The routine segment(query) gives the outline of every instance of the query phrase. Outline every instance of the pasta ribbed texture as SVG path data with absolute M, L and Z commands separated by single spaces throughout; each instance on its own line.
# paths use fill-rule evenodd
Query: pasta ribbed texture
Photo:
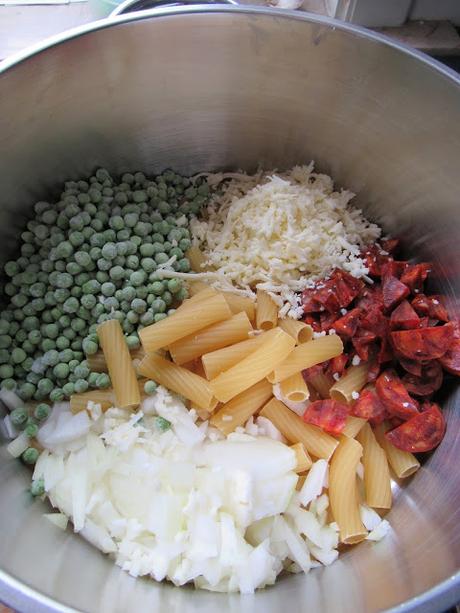
M 370 426 L 367 422 L 357 435 L 357 439 L 361 444 L 363 448 L 363 454 L 364 478 L 366 502 L 369 506 L 378 509 L 390 509 L 392 504 L 392 497 L 391 490 L 390 475 L 387 458 L 385 452 L 377 441 Z
M 309 398 L 309 391 L 301 372 L 299 372 L 284 380 L 279 384 L 282 396 L 288 400 L 294 402 L 303 402 Z
M 248 339 L 248 334 L 253 328 L 245 312 L 236 315 L 222 322 L 217 323 L 204 329 L 199 331 L 169 345 L 169 351 L 174 362 L 181 365 L 205 354 L 235 343 Z
M 157 354 L 149 354 L 141 362 L 138 369 L 140 374 L 145 376 L 172 391 L 180 394 L 194 403 L 200 408 L 210 410 L 216 405 L 209 383 L 202 377 L 165 359 Z
M 92 372 L 107 372 L 107 365 L 103 351 L 98 351 L 97 353 L 90 355 L 86 356 L 87 361 L 89 367 Z M 146 355 L 142 348 L 138 348 L 130 351 L 132 361 L 141 359 Z
M 389 463 L 393 471 L 397 477 L 402 479 L 408 477 L 414 473 L 420 468 L 420 464 L 416 457 L 409 452 L 404 451 L 397 448 L 388 441 L 384 436 L 387 426 L 381 424 L 375 430 L 375 434 L 378 442 L 385 452 Z
M 353 401 L 353 392 L 359 393 L 366 384 L 368 370 L 367 363 L 349 367 L 341 378 L 333 384 L 329 391 L 330 397 L 336 400 L 347 404 Z
M 297 443 L 291 446 L 291 448 L 295 452 L 296 458 L 296 472 L 301 473 L 305 472 L 305 471 L 309 470 L 312 465 L 312 461 L 308 453 L 304 447 L 301 443 Z
M 140 403 L 140 395 L 137 380 L 136 372 L 133 366 L 132 359 L 120 324 L 118 320 L 113 319 L 100 324 L 97 329 L 100 344 L 104 354 L 115 395 L 116 404 L 118 408 L 136 408 Z
M 278 326 L 295 339 L 297 344 L 300 344 L 308 341 L 312 339 L 313 331 L 311 326 L 301 321 L 295 320 L 291 318 L 284 318 L 278 320 Z
M 331 460 L 329 474 L 329 497 L 333 516 L 340 529 L 340 541 L 345 544 L 351 544 L 358 543 L 366 537 L 367 531 L 361 521 L 357 487 L 356 469 L 362 454 L 362 446 L 353 438 L 342 437 L 340 443 Z
M 115 395 L 113 389 L 107 389 L 105 390 L 92 390 L 79 394 L 70 395 L 70 407 L 72 412 L 75 413 L 87 409 L 88 402 L 92 401 L 93 403 L 101 405 L 102 412 L 114 406 L 115 406 Z
M 210 419 L 210 423 L 227 435 L 237 427 L 245 424 L 247 420 L 259 410 L 272 396 L 272 387 L 265 378 L 235 397 L 227 403 L 222 406 Z
M 292 350 L 295 344 L 295 340 L 279 328 L 276 328 L 264 334 L 264 339 L 256 350 L 237 364 L 211 380 L 211 387 L 215 396 L 222 402 L 226 402 L 235 396 L 264 378 L 281 362 L 287 357 Z
M 305 369 L 330 359 L 339 355 L 343 352 L 343 343 L 338 335 L 329 335 L 298 345 L 283 362 L 278 365 L 270 374 L 269 381 L 273 383 L 277 383 L 290 376 Z
M 367 423 L 365 419 L 349 415 L 346 419 L 344 430 L 343 429 L 342 434 L 350 438 L 355 438 L 363 426 Z
M 247 297 L 236 294 L 229 292 L 221 292 L 227 302 L 230 309 L 234 314 L 244 311 L 247 315 L 250 321 L 252 322 L 255 320 L 255 316 L 256 306 L 254 301 Z
M 257 290 L 256 324 L 257 329 L 264 330 L 264 331 L 273 329 L 277 325 L 278 315 L 278 307 L 269 295 L 265 292 L 261 290 Z
M 264 339 L 264 335 L 260 335 L 250 339 L 222 349 L 208 353 L 202 356 L 202 361 L 205 372 L 208 379 L 213 379 L 223 372 L 227 370 L 255 351 L 262 343 Z
M 142 344 L 146 353 L 151 353 L 176 341 L 213 324 L 222 321 L 231 317 L 231 312 L 223 296 L 216 295 L 204 300 L 199 300 L 195 301 L 183 310 L 179 310 L 172 315 L 156 323 L 142 329 L 139 334 Z
M 318 458 L 323 458 L 327 460 L 331 457 L 338 444 L 337 440 L 324 432 L 319 428 L 306 423 L 298 416 L 281 402 L 275 399 L 271 399 L 261 410 L 260 414 L 270 420 L 289 442 L 294 443 L 301 443 L 309 453 Z

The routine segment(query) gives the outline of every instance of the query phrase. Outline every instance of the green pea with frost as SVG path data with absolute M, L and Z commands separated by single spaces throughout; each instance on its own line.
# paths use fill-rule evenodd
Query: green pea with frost
M 109 274 L 110 278 L 115 282 L 123 280 L 125 276 L 125 272 L 123 268 L 120 266 L 115 266 L 110 269 Z
M 50 350 L 43 355 L 43 362 L 48 366 L 55 366 L 59 361 L 59 352 L 56 350 Z
M 65 399 L 65 395 L 62 389 L 63 388 L 54 388 L 51 392 L 49 396 L 51 402 L 60 402 Z
M 148 273 L 153 272 L 157 267 L 156 263 L 153 259 L 149 257 L 146 257 L 141 260 L 141 265 L 143 270 Z
M 74 384 L 74 388 L 76 393 L 83 393 L 87 391 L 89 387 L 89 386 L 88 382 L 84 379 L 77 379 Z
M 151 293 L 158 296 L 162 295 L 164 291 L 164 287 L 162 282 L 160 281 L 156 281 L 151 284 L 149 288 Z
M 11 355 L 11 361 L 15 364 L 20 364 L 25 360 L 27 356 L 23 349 L 17 347 L 12 350 Z
M 156 323 L 166 318 L 167 317 L 166 313 L 156 313 L 154 316 L 154 322 Z
M 63 304 L 63 309 L 65 313 L 69 314 L 73 314 L 77 312 L 79 307 L 79 302 L 77 298 L 72 296 L 66 299 Z
M 111 318 L 115 318 L 113 316 L 114 311 L 119 308 L 119 303 L 117 299 L 114 297 L 106 297 L 104 301 L 104 307 L 106 312 L 111 313 Z
M 141 299 L 144 300 L 147 298 L 148 294 L 148 290 L 147 286 L 143 285 L 142 285 L 136 288 L 136 297 Z
M 45 403 L 39 403 L 35 408 L 34 412 L 34 416 L 37 421 L 42 422 L 46 420 L 49 417 L 51 410 L 49 405 Z
M 22 453 L 21 457 L 24 463 L 30 465 L 34 465 L 38 459 L 39 455 L 39 451 L 33 447 L 29 447 Z
M 112 266 L 111 261 L 104 258 L 99 258 L 97 261 L 97 266 L 100 271 L 104 271 L 105 272 L 109 271 Z
M 70 346 L 74 353 L 76 352 L 80 352 L 82 349 L 82 344 L 83 342 L 81 338 L 77 337 L 71 342 L 71 346 Z
M 87 281 L 83 284 L 83 293 L 86 294 L 92 294 L 97 295 L 100 291 L 101 284 L 96 280 L 92 279 Z
M 96 384 L 98 388 L 103 389 L 109 388 L 111 384 L 110 377 L 105 373 L 100 373 L 97 378 L 96 380 Z
M 82 272 L 82 267 L 76 262 L 68 262 L 66 265 L 66 272 L 71 275 L 73 276 L 77 275 Z
M 20 385 L 17 391 L 17 393 L 21 399 L 25 401 L 31 399 L 33 396 L 35 392 L 36 388 L 34 384 L 27 382 L 25 382 Z
M 48 378 L 43 378 L 38 382 L 37 386 L 37 390 L 41 396 L 46 397 L 48 397 L 53 388 L 53 382 Z
M 101 288 L 101 292 L 103 296 L 109 297 L 114 295 L 116 290 L 116 289 L 115 285 L 111 282 L 107 282 L 102 284 Z
M 10 283 L 7 283 L 4 287 L 4 292 L 10 297 L 14 296 L 16 294 L 17 290 L 14 284 Z
M 65 289 L 72 287 L 73 283 L 73 278 L 71 274 L 65 272 L 61 272 L 58 276 L 56 280 L 56 285 L 58 288 Z M 43 292 L 46 291 L 44 287 Z
M 9 363 L 10 357 L 10 353 L 8 350 L 4 349 L 0 349 L 0 364 L 5 364 Z
M 144 383 L 144 392 L 149 395 L 153 395 L 157 390 L 158 386 L 157 385 L 154 381 L 150 380 L 149 380 Z
M 68 382 L 63 385 L 62 390 L 66 398 L 67 397 L 68 398 L 73 395 L 75 391 L 74 385 L 72 382 Z
M 169 260 L 169 256 L 165 253 L 157 253 L 155 256 L 155 260 L 158 265 L 164 264 Z
M 86 328 L 86 322 L 82 319 L 77 317 L 72 319 L 71 323 L 71 327 L 74 332 L 78 333 L 83 332 Z
M 130 230 L 125 228 L 125 229 L 117 231 L 117 237 L 116 235 L 117 240 L 123 242 L 127 242 L 129 239 L 131 235 L 131 234 Z
M 98 344 L 93 340 L 86 338 L 84 338 L 82 346 L 83 350 L 86 355 L 91 355 L 95 354 L 98 350 Z
M 109 281 L 110 277 L 108 273 L 104 271 L 99 270 L 96 274 L 96 278 L 99 283 L 101 283 L 101 285 Z
M 16 384 L 15 380 L 10 378 L 11 379 L 6 379 L 1 382 L 1 389 L 5 389 L 11 391 L 15 390 L 16 388 Z
M 134 271 L 130 276 L 130 282 L 133 287 L 137 287 L 141 285 L 145 282 L 146 278 L 146 275 L 144 271 Z
M 91 261 L 92 261 L 90 256 L 86 251 L 80 250 L 81 251 L 77 251 L 74 255 L 74 258 L 76 263 L 83 268 L 87 268 L 91 263 Z
M 44 338 L 41 343 L 41 348 L 43 352 L 45 352 L 56 348 L 56 344 L 54 340 L 49 338 Z
M 113 260 L 117 255 L 117 248 L 116 244 L 112 242 L 107 242 L 102 248 L 102 257 L 106 259 L 107 260 Z
M 0 367 L 0 379 L 7 379 L 12 378 L 14 374 L 14 370 L 12 366 L 9 364 L 3 363 Z
M 67 300 L 70 296 L 70 292 L 68 289 L 64 288 L 57 288 L 53 293 L 55 299 L 57 304 L 62 304 L 67 301 Z
M 27 354 L 31 355 L 35 352 L 35 348 L 30 342 L 27 338 L 22 344 L 22 348 Z M 24 363 L 26 370 L 29 370 L 32 364 L 31 363 L 29 367 L 29 360 L 31 360 L 30 356 L 29 358 L 26 359 Z
M 139 319 L 139 316 L 135 311 L 131 310 L 126 314 L 126 319 L 129 323 L 134 324 L 138 323 Z
M 27 336 L 27 332 L 23 329 L 19 329 L 15 337 L 15 341 L 17 344 L 21 344 L 26 340 Z
M 154 315 L 151 311 L 147 311 L 141 315 L 140 319 L 140 323 L 144 326 L 150 325 L 150 324 L 154 323 Z
M 104 306 L 100 303 L 99 303 L 95 305 L 91 311 L 92 316 L 96 319 L 103 313 L 104 313 Z
M 139 258 L 135 255 L 129 255 L 126 259 L 126 266 L 131 269 L 136 270 L 139 266 Z
M 76 338 L 77 335 L 75 331 L 71 328 L 65 328 L 67 329 L 63 330 L 63 336 L 69 340 L 72 341 Z
M 146 311 L 147 305 L 145 301 L 141 299 L 137 298 L 135 298 L 131 303 L 131 308 L 135 313 L 140 314 L 144 313 Z

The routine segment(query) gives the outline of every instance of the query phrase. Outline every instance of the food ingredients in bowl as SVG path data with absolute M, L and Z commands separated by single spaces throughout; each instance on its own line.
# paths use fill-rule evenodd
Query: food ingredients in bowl
M 56 375 L 70 394 L 70 402 L 24 403 L 4 380 L 0 396 L 11 411 L 4 424 L 12 440 L 7 450 L 35 468 L 31 494 L 48 497 L 59 512 L 49 519 L 62 528 L 68 516 L 76 530 L 135 576 L 146 575 L 212 590 L 249 592 L 272 583 L 281 571 L 300 572 L 336 560 L 339 545 L 353 545 L 365 539 L 377 541 L 387 533 L 390 524 L 380 517 L 392 507 L 391 474 L 405 479 L 421 466 L 414 453 L 429 451 L 441 441 L 445 428 L 442 413 L 432 396 L 442 384 L 443 370 L 458 375 L 457 324 L 450 321 L 441 296 L 430 296 L 423 287 L 431 266 L 396 260 L 397 240 L 374 241 L 381 231 L 343 201 L 327 177 L 314 174 L 312 166 L 294 169 L 279 178 L 273 172 L 252 177 L 243 174 L 199 175 L 191 179 L 183 198 L 197 199 L 196 209 L 178 212 L 194 214 L 207 202 L 208 225 L 192 217 L 195 240 L 206 226 L 221 246 L 244 214 L 241 202 L 255 209 L 245 221 L 245 266 L 239 269 L 237 259 L 222 266 L 223 251 L 203 253 L 187 239 L 185 257 L 196 272 L 184 272 L 175 255 L 156 263 L 146 287 L 131 281 L 134 274 L 145 273 L 141 259 L 128 276 L 135 288 L 126 316 L 111 308 L 91 324 L 90 336 L 80 343 L 87 361 L 60 362 Z M 148 321 L 140 319 L 161 292 L 163 302 L 168 291 L 175 301 Z M 310 226 L 315 206 L 325 206 L 316 244 L 304 217 L 310 203 Z M 139 253 L 153 247 L 150 233 L 131 239 Z M 147 216 L 157 215 L 160 204 L 140 202 Z M 181 184 L 175 173 L 163 173 L 160 183 Z M 266 253 L 274 283 L 268 284 L 262 253 Z M 88 371 L 88 387 L 76 385 L 84 366 Z M 182 230 L 189 219 L 178 216 L 175 231 Z M 302 229 L 302 241 L 297 241 L 296 224 Z M 216 201 L 230 205 L 219 213 Z M 222 216 L 211 229 L 209 218 Z M 91 272 L 100 273 L 99 259 Z M 33 398 L 41 401 L 38 385 Z

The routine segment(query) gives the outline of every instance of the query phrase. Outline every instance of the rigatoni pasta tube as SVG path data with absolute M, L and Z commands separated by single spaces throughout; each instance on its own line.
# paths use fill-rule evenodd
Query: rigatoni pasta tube
M 350 438 L 355 438 L 361 429 L 367 422 L 365 419 L 349 415 L 347 416 L 345 425 L 342 434 Z
M 276 327 L 278 318 L 278 307 L 269 294 L 262 290 L 257 290 L 256 322 L 256 327 L 261 330 L 270 330 Z
M 214 394 L 221 402 L 226 402 L 243 391 L 267 376 L 273 369 L 289 355 L 295 344 L 295 340 L 279 328 L 266 332 L 263 340 L 258 348 L 240 362 L 211 380 L 210 384 Z
M 308 341 L 312 339 L 313 331 L 311 326 L 301 321 L 295 320 L 291 318 L 284 318 L 278 320 L 278 326 L 295 339 L 297 344 L 300 344 Z
M 200 408 L 208 410 L 212 409 L 216 404 L 208 382 L 202 377 L 165 359 L 157 354 L 148 354 L 141 362 L 138 369 L 141 374 L 151 379 L 170 390 L 179 394 L 190 400 Z
M 105 411 L 110 408 L 115 406 L 115 395 L 113 389 L 106 389 L 102 390 L 91 390 L 83 393 L 70 395 L 70 407 L 72 412 L 76 413 L 87 409 L 88 402 L 92 402 L 101 406 L 102 411 Z
M 239 394 L 214 413 L 210 419 L 210 423 L 227 435 L 238 427 L 243 425 L 253 415 L 272 397 L 272 387 L 265 378 L 243 392 Z
M 260 412 L 260 415 L 265 417 L 271 421 L 275 426 L 285 437 L 290 443 L 302 443 L 305 448 L 309 453 L 318 458 L 329 459 L 332 455 L 338 444 L 337 440 L 324 432 L 319 428 L 306 423 L 297 415 L 278 400 L 272 398 L 263 408 Z
M 403 479 L 408 477 L 414 473 L 420 468 L 420 464 L 416 457 L 412 453 L 401 450 L 397 448 L 388 441 L 384 435 L 387 428 L 383 423 L 374 430 L 378 442 L 385 452 L 389 463 L 393 471 L 397 477 Z
M 387 458 L 385 452 L 377 441 L 370 425 L 366 423 L 356 437 L 363 448 L 364 481 L 366 502 L 370 507 L 378 509 L 390 509 L 392 504 L 392 497 L 391 490 L 390 475 Z
M 169 345 L 168 349 L 174 362 L 180 365 L 190 361 L 207 353 L 244 340 L 249 338 L 248 334 L 253 328 L 245 312 L 242 312 L 222 322 L 219 322 L 184 338 Z
M 309 383 L 315 388 L 321 399 L 326 399 L 330 398 L 330 390 L 334 383 L 332 376 L 323 372 L 320 372 L 308 378 Z
M 246 313 L 250 321 L 254 321 L 255 317 L 256 306 L 254 301 L 247 297 L 239 295 L 235 293 L 229 292 L 221 292 L 227 302 L 229 306 L 232 313 L 236 314 L 243 311 Z
M 107 365 L 103 351 L 99 351 L 94 354 L 86 356 L 86 359 L 88 363 L 88 366 L 92 372 L 107 372 Z M 141 347 L 130 351 L 131 358 L 133 361 L 142 359 L 144 357 L 145 353 Z
M 273 383 L 277 383 L 296 373 L 337 356 L 343 352 L 343 343 L 338 335 L 328 335 L 299 345 L 294 349 L 284 361 L 278 364 L 268 377 L 269 381 Z
M 358 543 L 366 537 L 367 531 L 361 520 L 357 488 L 356 470 L 362 454 L 362 445 L 353 438 L 342 437 L 339 445 L 331 459 L 329 474 L 329 498 L 333 517 L 340 529 L 340 541 L 345 544 L 351 544 Z
M 215 289 L 211 287 L 207 287 L 186 300 L 176 309 L 176 313 L 179 312 L 183 312 L 191 306 L 196 305 L 196 303 L 212 297 L 218 295 L 218 293 Z
M 299 372 L 284 380 L 279 384 L 281 395 L 288 400 L 292 402 L 303 402 L 309 398 L 309 390 L 301 372 Z
M 296 443 L 290 447 L 295 452 L 296 458 L 296 465 L 295 472 L 302 473 L 310 469 L 312 465 L 312 461 L 310 457 L 304 447 L 301 443 Z
M 116 404 L 118 408 L 136 408 L 140 403 L 140 395 L 137 380 L 136 372 L 133 365 L 131 356 L 120 324 L 118 320 L 113 319 L 102 323 L 97 328 L 97 332 L 99 339 L 105 358 L 115 394 Z
M 208 379 L 212 379 L 221 373 L 227 370 L 255 351 L 262 343 L 264 339 L 264 335 L 257 336 L 222 349 L 207 353 L 202 356 L 202 361 L 205 372 Z
M 195 302 L 182 311 L 180 310 L 166 318 L 156 323 L 142 329 L 139 334 L 143 347 L 146 353 L 152 353 L 160 348 L 168 346 L 176 341 L 213 324 L 231 317 L 231 312 L 224 298 L 220 295 L 216 295 L 204 300 Z
M 359 364 L 361 365 L 352 366 L 344 373 L 340 379 L 333 384 L 329 391 L 331 398 L 340 402 L 348 404 L 354 400 L 353 395 L 360 392 L 367 382 L 367 378 L 368 368 L 366 364 Z

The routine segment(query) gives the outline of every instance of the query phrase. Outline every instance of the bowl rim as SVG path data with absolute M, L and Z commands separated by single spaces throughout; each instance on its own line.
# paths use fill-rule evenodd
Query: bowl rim
M 251 5 L 198 4 L 191 5 L 153 8 L 97 20 L 65 31 L 47 38 L 8 57 L 0 63 L 0 78 L 18 65 L 37 55 L 66 42 L 87 34 L 115 26 L 146 19 L 192 14 L 236 13 L 240 14 L 269 16 L 281 19 L 303 21 L 343 31 L 381 44 L 405 55 L 414 58 L 456 85 L 460 88 L 460 74 L 424 53 L 419 51 L 384 34 L 360 26 L 304 11 L 298 11 Z M 35 589 L 23 583 L 19 579 L 0 569 L 0 601 L 24 613 L 78 613 L 78 610 L 57 601 Z M 387 613 L 438 613 L 460 602 L 460 568 L 456 573 L 429 589 L 404 602 L 387 609 Z

